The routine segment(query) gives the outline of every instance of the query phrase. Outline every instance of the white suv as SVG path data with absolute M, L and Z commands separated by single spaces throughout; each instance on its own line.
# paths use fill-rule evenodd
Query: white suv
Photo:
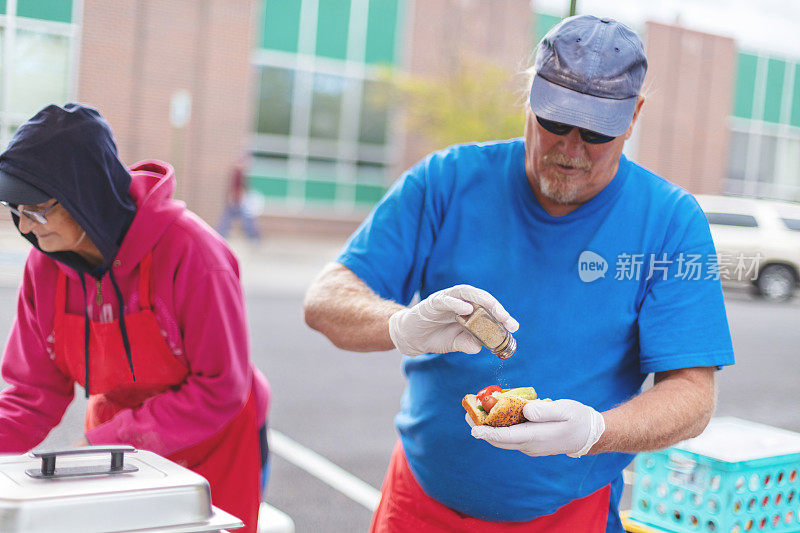
M 722 279 L 751 282 L 763 297 L 774 300 L 787 300 L 792 298 L 800 280 L 800 204 L 738 197 L 695 195 L 707 217 L 719 258 L 720 272 Z M 744 269 L 748 264 L 753 264 L 756 268 Z

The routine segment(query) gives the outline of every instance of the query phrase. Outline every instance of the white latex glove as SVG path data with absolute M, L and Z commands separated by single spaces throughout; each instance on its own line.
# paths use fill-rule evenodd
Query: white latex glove
M 483 345 L 456 321 L 456 315 L 467 315 L 473 311 L 473 306 L 469 302 L 473 302 L 484 307 L 488 311 L 511 332 L 517 331 L 519 325 L 493 296 L 486 291 L 467 285 L 458 285 L 434 293 L 416 305 L 396 312 L 389 318 L 389 334 L 396 348 L 403 354 L 412 356 L 428 353 L 445 353 L 459 351 L 476 355 L 481 349 Z
M 467 420 L 472 428 L 471 433 L 473 437 L 481 439 L 498 448 L 520 451 L 530 456 L 541 456 L 563 454 L 576 458 L 586 454 L 599 439 L 605 429 L 604 418 L 598 411 L 577 401 L 566 399 L 553 401 L 535 400 L 527 402 L 522 412 L 529 422 L 506 427 L 477 426 L 471 423 L 471 419 L 467 414 Z

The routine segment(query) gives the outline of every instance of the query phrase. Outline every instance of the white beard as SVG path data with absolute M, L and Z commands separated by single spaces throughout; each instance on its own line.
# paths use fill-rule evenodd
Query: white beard
M 578 186 L 573 180 L 574 178 L 570 177 L 554 172 L 554 177 L 547 177 L 543 176 L 538 178 L 538 185 L 543 196 L 556 203 L 565 205 L 573 203 L 578 194 Z

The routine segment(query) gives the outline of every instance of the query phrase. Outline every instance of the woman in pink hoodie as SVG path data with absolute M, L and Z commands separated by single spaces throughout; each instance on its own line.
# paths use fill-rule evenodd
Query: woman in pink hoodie
M 75 104 L 46 107 L 19 129 L 0 159 L 0 202 L 10 209 L 19 231 L 32 243 L 19 295 L 17 315 L 2 358 L 2 378 L 11 385 L 0 392 L 0 453 L 24 453 L 39 444 L 59 421 L 73 397 L 73 383 L 82 384 L 89 399 L 84 437 L 90 444 L 127 444 L 163 455 L 205 476 L 210 482 L 214 504 L 244 520 L 247 532 L 256 532 L 262 472 L 266 455 L 265 423 L 269 402 L 269 384 L 250 360 L 246 311 L 236 258 L 222 238 L 172 196 L 176 184 L 171 165 L 157 161 L 145 161 L 126 169 L 119 159 L 108 123 L 92 108 Z

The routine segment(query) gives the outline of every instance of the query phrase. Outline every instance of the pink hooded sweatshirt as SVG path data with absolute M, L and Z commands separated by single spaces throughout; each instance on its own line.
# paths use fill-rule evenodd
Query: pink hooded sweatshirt
M 128 444 L 164 455 L 173 454 L 213 436 L 239 413 L 253 390 L 259 421 L 265 421 L 271 393 L 266 379 L 250 360 L 246 313 L 237 260 L 223 239 L 181 202 L 171 199 L 176 184 L 171 165 L 157 161 L 143 161 L 130 168 L 132 179 L 129 194 L 138 208 L 113 263 L 114 276 L 123 295 L 126 315 L 139 310 L 138 265 L 149 251 L 153 251 L 152 288 L 155 313 L 163 334 L 174 355 L 191 370 L 184 385 L 147 399 L 140 408 L 123 410 L 109 421 L 86 433 L 91 444 Z M 0 393 L 0 453 L 23 453 L 38 445 L 59 422 L 74 395 L 74 382 L 60 371 L 54 361 L 54 303 L 59 270 L 67 275 L 67 312 L 82 316 L 85 308 L 93 321 L 115 320 L 118 307 L 108 273 L 99 281 L 103 304 L 96 306 L 98 284 L 88 278 L 86 301 L 77 272 L 34 248 L 27 257 L 16 317 L 2 358 L 2 377 L 11 385 Z

